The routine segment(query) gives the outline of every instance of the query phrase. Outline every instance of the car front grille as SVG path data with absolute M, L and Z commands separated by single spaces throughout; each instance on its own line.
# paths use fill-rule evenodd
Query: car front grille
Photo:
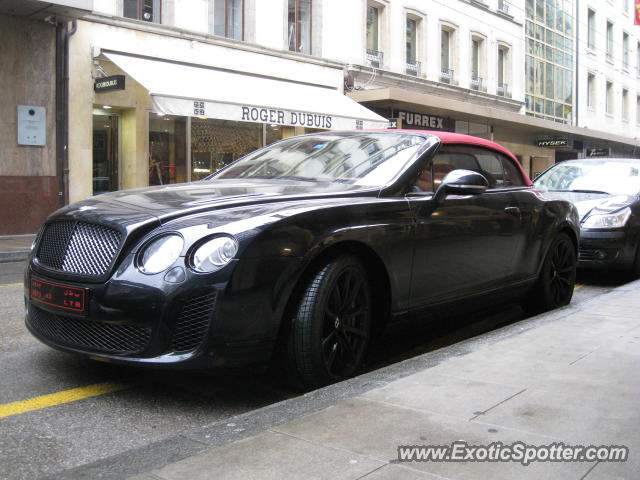
M 206 294 L 194 297 L 186 301 L 183 306 L 177 320 L 171 345 L 172 351 L 179 352 L 185 352 L 193 350 L 201 344 L 206 333 L 215 308 L 216 296 L 216 292 L 211 292 Z
M 105 226 L 78 221 L 60 221 L 48 224 L 41 236 L 36 256 L 39 263 L 48 268 L 62 272 L 97 277 L 106 274 L 118 250 L 122 236 L 120 232 Z
M 29 313 L 28 320 L 31 327 L 42 336 L 56 343 L 79 348 L 111 353 L 138 353 L 145 349 L 149 342 L 151 335 L 151 328 L 128 325 L 121 325 L 101 323 L 88 320 L 56 315 L 29 305 Z

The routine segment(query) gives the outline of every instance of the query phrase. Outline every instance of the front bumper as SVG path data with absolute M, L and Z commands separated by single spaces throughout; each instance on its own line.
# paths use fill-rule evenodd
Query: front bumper
M 31 333 L 42 342 L 57 349 L 86 356 L 93 359 L 122 364 L 171 368 L 205 368 L 238 366 L 267 362 L 272 355 L 279 324 L 278 308 L 273 302 L 274 272 L 285 273 L 287 267 L 295 268 L 293 258 L 286 262 L 281 259 L 260 262 L 268 268 L 258 270 L 269 274 L 254 274 L 249 278 L 238 278 L 241 273 L 255 272 L 256 261 L 234 261 L 221 270 L 211 274 L 198 274 L 185 268 L 186 278 L 182 283 L 169 283 L 163 280 L 164 274 L 144 275 L 135 269 L 133 255 L 126 258 L 114 274 L 105 283 L 86 283 L 57 278 L 31 262 L 25 275 L 26 324 Z M 86 315 L 61 310 L 31 299 L 28 286 L 32 275 L 46 281 L 55 281 L 64 285 L 86 289 L 88 306 Z
M 627 269 L 632 267 L 634 262 L 637 245 L 637 241 L 634 237 L 627 229 L 601 231 L 582 229 L 581 232 L 578 267 L 593 269 L 601 268 L 612 269 Z

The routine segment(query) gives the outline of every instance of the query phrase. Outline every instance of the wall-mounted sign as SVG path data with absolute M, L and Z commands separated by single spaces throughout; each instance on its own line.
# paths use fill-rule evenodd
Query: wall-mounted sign
M 610 156 L 610 149 L 607 147 L 598 147 L 594 148 L 587 148 L 586 151 L 586 157 L 606 157 Z
M 397 111 L 397 117 L 401 122 L 402 128 L 433 130 L 445 130 L 452 131 L 453 123 L 450 119 L 438 116 L 412 112 L 404 111 Z
M 17 110 L 17 137 L 18 145 L 37 146 L 46 146 L 46 108 L 41 106 L 18 105 Z
M 390 118 L 389 121 L 388 129 L 401 129 L 402 127 L 402 120 L 398 118 Z
M 153 111 L 161 114 L 221 119 L 235 121 L 262 123 L 320 129 L 348 130 L 361 129 L 382 129 L 387 127 L 387 122 L 381 118 L 379 121 L 334 115 L 323 114 L 275 108 L 268 108 L 257 106 L 168 97 L 152 95 Z
M 101 78 L 95 80 L 94 87 L 94 91 L 98 93 L 107 91 L 116 90 L 125 90 L 125 75 L 115 75 Z
M 537 146 L 542 147 L 554 148 L 561 147 L 567 147 L 568 145 L 568 139 L 543 139 L 537 141 Z

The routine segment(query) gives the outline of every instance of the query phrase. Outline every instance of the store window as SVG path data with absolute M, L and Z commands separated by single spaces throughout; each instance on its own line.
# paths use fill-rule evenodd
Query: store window
M 263 124 L 259 123 L 236 122 L 224 120 L 191 118 L 191 180 L 199 180 L 211 174 L 243 156 L 263 146 L 264 142 L 264 131 Z
M 120 116 L 117 112 L 94 111 L 93 120 L 93 145 L 92 154 L 93 195 L 119 190 L 119 172 L 120 142 L 119 138 Z
M 288 46 L 289 50 L 308 54 L 311 54 L 312 0 L 288 0 Z
M 214 34 L 220 36 L 240 40 L 244 40 L 244 0 L 215 0 L 214 7 Z
M 186 162 L 187 118 L 175 116 L 150 114 L 149 123 L 149 185 L 162 185 L 176 183 L 181 183 L 187 181 Z
M 123 0 L 123 16 L 129 18 L 151 22 L 160 23 L 160 0 Z

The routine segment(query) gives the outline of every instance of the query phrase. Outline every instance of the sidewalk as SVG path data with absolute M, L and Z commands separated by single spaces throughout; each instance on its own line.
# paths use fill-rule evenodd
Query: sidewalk
M 640 280 L 580 304 L 544 314 L 341 383 L 169 439 L 153 446 L 71 471 L 55 478 L 132 478 L 136 480 L 213 479 L 503 479 L 636 479 L 640 470 Z M 510 444 L 518 441 L 537 446 L 561 442 L 567 445 L 626 445 L 631 453 L 625 463 L 597 462 L 535 462 L 525 467 L 519 463 L 471 462 L 398 462 L 398 445 L 447 445 L 462 439 L 471 445 Z
M 12 235 L 10 236 L 0 236 L 0 263 L 18 261 L 22 261 L 27 258 L 31 245 L 36 235 Z

